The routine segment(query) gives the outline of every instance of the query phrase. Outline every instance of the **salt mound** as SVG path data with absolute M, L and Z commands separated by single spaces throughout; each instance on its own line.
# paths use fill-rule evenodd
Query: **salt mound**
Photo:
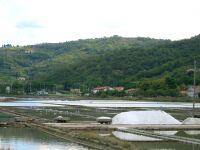
M 167 113 L 163 111 L 159 110 L 157 111 L 137 111 L 123 112 L 114 116 L 112 120 L 112 124 L 181 124 L 180 122 L 173 117 Z
M 200 118 L 189 118 L 185 119 L 182 123 L 183 124 L 200 124 Z

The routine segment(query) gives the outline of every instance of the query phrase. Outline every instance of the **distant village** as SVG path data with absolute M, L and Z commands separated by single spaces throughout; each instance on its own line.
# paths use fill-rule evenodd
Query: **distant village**
M 131 88 L 127 89 L 125 87 L 121 86 L 111 87 L 113 86 L 97 86 L 97 87 L 90 89 L 86 92 L 87 91 L 82 91 L 82 89 L 78 88 L 69 88 L 67 91 L 72 94 L 82 96 L 93 96 L 105 93 L 123 93 L 123 94 L 119 96 L 134 96 L 136 92 L 140 89 L 135 88 Z M 0 88 L 1 94 L 3 90 L 5 92 L 3 93 L 12 94 L 14 90 L 15 95 L 16 94 L 25 94 L 23 93 L 30 94 L 30 93 L 33 95 L 47 95 L 51 94 L 58 95 L 63 95 L 65 92 L 62 90 L 57 90 L 56 87 L 50 88 L 49 87 L 44 85 L 39 88 L 35 88 L 34 90 L 33 86 L 31 90 L 31 84 L 27 87 L 28 89 L 28 93 L 26 88 L 26 91 L 24 87 L 16 89 L 11 85 L 7 85 L 4 87 L 5 89 Z M 196 97 L 196 98 L 200 96 L 200 86 L 189 86 L 180 91 L 180 95 L 190 97 Z M 26 78 L 24 77 L 19 77 L 16 79 L 20 82 L 26 82 Z M 117 94 L 116 96 L 118 96 Z
M 103 86 L 99 86 L 97 87 L 93 89 L 92 89 L 91 93 L 94 94 L 98 93 L 99 92 L 114 91 L 122 92 L 123 91 L 127 94 L 131 95 L 137 92 L 138 89 L 137 88 L 133 88 L 127 89 L 125 91 L 125 87 L 122 86 L 118 87 Z M 200 91 L 200 86 L 189 86 L 185 89 L 180 91 L 180 94 L 183 96 L 192 97 L 197 97 L 195 98 L 199 97 Z M 194 95 L 195 93 L 195 96 Z
M 125 87 L 121 86 L 114 87 L 108 86 L 98 86 L 94 88 L 87 92 L 82 92 L 80 88 L 70 88 L 68 92 L 69 93 L 74 94 L 72 95 L 87 96 L 97 95 L 99 94 L 112 92 L 119 93 L 124 93 L 124 95 L 129 96 L 134 96 L 134 94 L 139 90 L 136 88 L 125 89 Z M 200 86 L 189 86 L 185 89 L 180 91 L 180 94 L 183 96 L 192 97 L 190 98 L 194 97 L 198 98 L 200 95 Z M 53 91 L 49 89 L 46 87 L 47 88 L 42 88 L 38 89 L 31 93 L 33 95 L 37 95 L 39 96 L 52 94 L 59 95 L 63 95 L 63 91 L 57 90 L 59 91 L 53 90 Z M 9 85 L 8 84 L 5 88 L 5 93 L 10 94 L 11 94 L 14 89 Z M 22 93 L 31 94 L 25 92 L 24 89 L 18 89 L 17 92 L 15 90 L 15 94 L 24 94 Z M 25 80 L 25 78 L 19 78 L 19 80 Z M 195 97 L 194 95 L 195 93 Z
M 83 93 L 82 94 L 81 89 L 77 88 L 74 88 L 70 89 L 70 92 L 78 95 L 84 94 L 86 96 L 97 95 L 98 93 L 113 92 L 122 92 L 126 94 L 127 95 L 132 95 L 132 96 L 139 90 L 136 88 L 125 89 L 125 87 L 121 86 L 114 87 L 108 86 L 98 86 L 94 88 L 89 92 L 87 93 Z M 192 97 L 190 98 L 194 97 L 194 93 L 195 93 L 195 97 L 198 98 L 200 94 L 200 86 L 189 86 L 185 89 L 180 91 L 180 94 L 183 96 Z M 44 89 L 43 91 L 44 92 L 38 91 L 42 93 L 38 93 L 40 94 L 44 94 L 45 93 Z

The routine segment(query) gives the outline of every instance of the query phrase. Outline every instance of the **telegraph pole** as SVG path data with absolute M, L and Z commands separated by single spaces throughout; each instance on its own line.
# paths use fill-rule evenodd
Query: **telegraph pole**
M 31 95 L 32 89 L 31 84 L 31 80 L 29 84 L 30 93 Z
M 193 84 L 194 88 L 193 86 L 194 91 L 193 89 L 194 93 L 193 92 L 194 96 L 193 99 L 194 97 L 193 102 L 193 118 L 195 115 L 195 109 L 194 111 L 195 107 L 196 91 L 196 63 L 197 63 L 195 59 L 194 60 L 194 77 L 193 75 L 194 82 L 193 80 L 194 86 Z

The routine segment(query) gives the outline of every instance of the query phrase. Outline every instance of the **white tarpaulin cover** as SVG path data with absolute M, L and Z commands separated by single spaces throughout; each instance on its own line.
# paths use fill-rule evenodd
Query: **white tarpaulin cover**
M 169 114 L 163 111 L 159 110 L 151 111 L 137 111 L 123 112 L 118 114 L 112 118 L 112 124 L 181 124 L 181 122 L 180 122 Z

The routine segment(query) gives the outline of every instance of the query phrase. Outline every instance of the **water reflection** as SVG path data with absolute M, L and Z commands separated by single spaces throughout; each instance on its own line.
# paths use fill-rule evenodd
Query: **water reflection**
M 160 140 L 148 137 L 136 135 L 135 134 L 125 133 L 117 131 L 113 132 L 112 132 L 115 137 L 121 140 L 128 141 L 132 143 L 129 143 L 135 147 L 135 149 L 144 150 L 199 150 L 200 148 L 200 146 L 198 145 L 188 144 L 180 142 L 176 142 Z M 180 131 L 180 134 L 179 131 L 158 131 L 156 132 L 161 134 L 161 133 L 169 135 L 171 134 L 172 136 L 173 134 L 180 135 L 178 134 L 183 135 L 183 131 Z M 155 131 L 154 132 L 155 134 Z
M 174 135 L 179 131 L 152 131 L 157 134 L 168 135 Z
M 186 134 L 191 135 L 200 135 L 200 130 L 187 130 L 189 131 L 184 131 Z
M 130 141 L 161 141 L 161 139 L 158 139 L 145 136 L 139 135 L 128 133 L 126 133 L 118 131 L 115 131 L 111 133 L 116 137 L 121 140 Z
M 50 106 L 59 106 L 72 105 L 85 106 L 107 108 L 118 108 L 116 107 L 123 108 L 129 107 L 140 108 L 145 108 L 143 107 L 150 108 L 191 108 L 193 107 L 192 103 L 184 102 L 132 102 L 124 100 L 81 100 L 70 101 L 68 100 L 55 100 L 51 99 L 33 98 L 15 98 L 17 99 L 16 101 L 8 102 L 0 102 L 0 106 L 45 106 L 43 107 Z M 200 108 L 200 103 L 196 103 L 196 108 Z
M 68 149 L 73 150 L 85 150 L 87 149 L 83 147 L 75 144 L 73 143 L 66 143 L 66 142 L 38 131 L 38 130 L 27 128 L 0 128 L 0 148 L 6 149 L 11 148 L 9 149 L 20 150 L 64 150 Z
M 24 101 L 14 101 L 12 102 L 0 102 L 0 106 L 7 107 L 14 107 L 12 106 L 18 107 L 22 106 L 23 107 L 58 107 L 62 105 L 60 105 L 52 104 L 40 102 L 30 101 L 32 102 Z

